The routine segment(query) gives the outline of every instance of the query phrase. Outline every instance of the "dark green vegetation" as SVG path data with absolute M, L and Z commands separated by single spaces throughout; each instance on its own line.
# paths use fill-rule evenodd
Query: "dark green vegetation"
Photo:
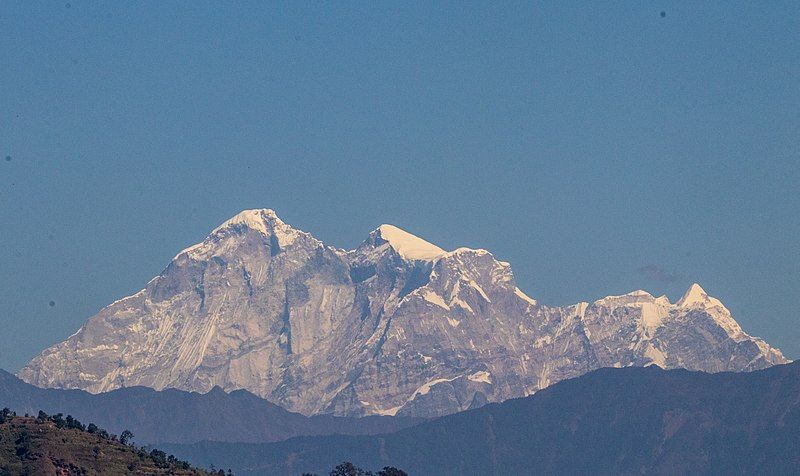
M 360 468 L 349 462 L 345 462 L 340 464 L 328 473 L 328 476 L 409 476 L 403 471 L 393 467 L 385 467 L 381 470 L 374 472 Z M 303 476 L 318 476 L 318 475 L 310 473 L 303 473 Z
M 598 370 L 579 378 L 563 381 L 531 396 L 448 416 L 391 434 L 375 436 L 340 436 L 302 437 L 271 444 L 246 444 L 206 443 L 166 446 L 170 451 L 197 464 L 217 463 L 221 468 L 231 466 L 237 474 L 297 475 L 305 471 L 322 474 L 345 458 L 362 467 L 377 468 L 392 464 L 414 475 L 495 475 L 557 473 L 600 474 L 662 473 L 679 474 L 796 474 L 800 459 L 800 361 L 750 373 L 727 373 L 709 374 L 679 370 L 664 371 L 656 367 Z
M 356 466 L 349 462 L 344 462 L 329 472 L 329 476 L 409 476 L 403 471 L 393 467 L 385 467 L 381 470 L 376 472 L 365 470 Z M 316 476 L 309 473 L 306 473 L 302 476 Z
M 0 475 L 52 475 L 59 474 L 82 475 L 108 474 L 157 475 L 203 475 L 210 474 L 205 471 L 192 468 L 189 464 L 159 450 L 138 448 L 130 444 L 133 433 L 124 431 L 118 438 L 93 424 L 85 425 L 71 416 L 64 417 L 60 414 L 50 416 L 40 411 L 37 417 L 16 417 L 8 408 L 0 412 Z
M 170 389 L 159 391 L 143 387 L 131 387 L 100 394 L 92 394 L 79 390 L 44 389 L 27 384 L 8 372 L 0 370 L 0 408 L 6 406 L 21 414 L 27 412 L 33 414 L 39 410 L 68 413 L 84 421 L 91 421 L 117 434 L 128 428 L 137 435 L 137 442 L 150 444 L 169 443 L 192 443 L 204 440 L 238 442 L 272 442 L 305 435 L 346 434 L 373 434 L 390 432 L 405 428 L 423 420 L 416 418 L 392 417 L 343 418 L 323 415 L 310 417 L 291 412 L 243 390 L 226 393 L 217 388 L 206 394 Z

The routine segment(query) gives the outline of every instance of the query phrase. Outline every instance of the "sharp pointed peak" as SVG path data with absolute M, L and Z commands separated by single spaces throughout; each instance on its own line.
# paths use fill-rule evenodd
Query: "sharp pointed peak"
M 390 245 L 398 254 L 405 259 L 416 260 L 424 260 L 428 261 L 436 259 L 446 254 L 446 251 L 431 243 L 396 226 L 389 224 L 382 224 L 370 234 L 371 236 L 379 238 Z
M 698 304 L 707 302 L 709 298 L 708 294 L 705 291 L 698 283 L 693 283 L 684 294 L 680 300 L 675 305 L 679 307 L 689 307 Z
M 696 282 L 691 285 L 690 286 L 688 290 L 691 292 L 699 292 L 705 294 L 706 294 L 704 289 L 697 283 Z

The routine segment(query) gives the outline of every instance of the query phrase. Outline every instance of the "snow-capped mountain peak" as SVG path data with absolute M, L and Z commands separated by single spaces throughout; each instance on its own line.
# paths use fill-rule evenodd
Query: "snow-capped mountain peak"
M 260 232 L 268 236 L 271 234 L 271 228 L 275 225 L 286 225 L 277 215 L 273 209 L 248 209 L 240 212 L 220 225 L 211 232 L 212 235 L 233 226 L 245 226 L 249 228 Z
M 722 307 L 724 310 L 724 305 L 717 299 L 708 295 L 702 287 L 698 283 L 693 283 L 686 292 L 681 299 L 674 305 L 679 308 L 708 307 Z
M 409 260 L 432 261 L 446 254 L 446 251 L 433 244 L 426 241 L 393 225 L 387 224 L 382 224 L 375 231 L 376 236 L 388 243 L 399 255 L 405 259 Z
M 296 412 L 348 415 L 386 414 L 436 416 L 533 393 L 554 383 L 600 367 L 656 364 L 704 371 L 751 370 L 787 361 L 778 350 L 744 332 L 723 306 L 695 284 L 675 306 L 642 290 L 564 307 L 547 307 L 518 289 L 511 266 L 482 249 L 459 248 L 450 252 L 392 225 L 381 225 L 354 251 L 338 250 L 281 221 L 272 209 L 244 210 L 213 230 L 202 242 L 181 252 L 140 292 L 112 303 L 86 322 L 78 332 L 34 358 L 19 374 L 23 380 L 43 387 L 78 388 L 99 392 L 132 385 L 202 391 L 218 386 L 228 391 L 244 388 Z
M 316 244 L 322 244 L 316 238 L 305 232 L 296 229 L 282 221 L 272 209 L 264 208 L 262 209 L 249 209 L 241 211 L 212 230 L 204 240 L 181 251 L 173 259 L 186 255 L 195 259 L 204 259 L 219 253 L 224 249 L 235 248 L 241 244 L 236 237 L 249 231 L 254 232 L 268 241 L 272 252 L 276 253 L 280 250 L 290 245 L 299 237 L 304 237 Z

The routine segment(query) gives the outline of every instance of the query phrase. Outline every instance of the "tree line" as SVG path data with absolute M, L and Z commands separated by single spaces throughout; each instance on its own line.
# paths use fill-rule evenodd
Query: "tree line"
M 154 448 L 140 447 L 135 446 L 132 442 L 134 435 L 130 430 L 125 429 L 120 435 L 112 434 L 92 423 L 86 425 L 70 415 L 65 416 L 61 413 L 49 415 L 40 409 L 35 419 L 38 424 L 51 423 L 61 429 L 71 429 L 95 435 L 102 439 L 131 447 L 141 459 L 150 458 L 157 467 L 164 469 L 174 468 L 188 470 L 192 468 L 188 462 L 178 459 L 173 455 Z M 10 420 L 18 415 L 8 408 L 3 408 L 0 412 L 0 425 Z M 222 469 L 217 472 L 212 471 L 213 474 L 218 476 L 233 475 L 229 469 L 226 474 Z M 94 452 L 99 451 L 99 447 L 95 447 Z M 30 418 L 29 414 L 24 416 Z
M 192 468 L 188 462 L 180 460 L 173 455 L 167 454 L 162 450 L 154 449 L 149 450 L 145 447 L 136 447 L 132 442 L 134 434 L 126 429 L 119 436 L 112 434 L 92 423 L 86 425 L 70 415 L 65 416 L 61 413 L 50 415 L 40 410 L 36 417 L 36 423 L 43 423 L 50 422 L 59 428 L 72 429 L 95 435 L 102 439 L 128 446 L 134 449 L 140 458 L 150 458 L 160 468 L 176 468 L 188 470 Z M 395 467 L 387 466 L 376 472 L 362 469 L 349 462 L 343 462 L 329 472 L 329 476 L 409 476 L 406 472 Z M 0 412 L 0 425 L 18 416 L 8 408 L 3 408 Z M 212 465 L 210 473 L 217 476 L 232 476 L 232 472 L 229 468 L 227 473 L 221 469 L 217 470 Z M 318 476 L 310 473 L 303 473 L 303 476 Z M 24 417 L 30 417 L 27 413 Z
M 406 472 L 395 467 L 387 466 L 376 472 L 368 471 L 356 466 L 350 462 L 343 462 L 329 472 L 329 476 L 409 476 Z M 318 476 L 311 473 L 303 473 L 303 476 Z

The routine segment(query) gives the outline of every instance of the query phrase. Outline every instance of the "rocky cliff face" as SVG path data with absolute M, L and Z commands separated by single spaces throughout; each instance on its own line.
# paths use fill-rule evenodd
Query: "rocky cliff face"
M 89 320 L 77 333 L 33 359 L 18 375 L 25 381 L 41 387 L 78 388 L 99 392 L 132 385 L 206 391 L 217 385 L 227 390 L 245 389 L 303 414 L 439 416 L 496 401 L 528 395 L 553 383 L 600 367 L 656 365 L 709 371 L 752 370 L 787 361 L 778 350 L 743 332 L 725 307 L 694 284 L 677 304 L 641 291 L 566 307 L 542 306 L 516 287 L 511 267 L 484 250 L 462 248 L 448 252 L 390 225 L 381 225 L 353 252 L 336 249 L 282 222 L 272 210 L 246 210 L 219 226 L 202 242 L 183 251 L 139 293 L 111 304 Z

